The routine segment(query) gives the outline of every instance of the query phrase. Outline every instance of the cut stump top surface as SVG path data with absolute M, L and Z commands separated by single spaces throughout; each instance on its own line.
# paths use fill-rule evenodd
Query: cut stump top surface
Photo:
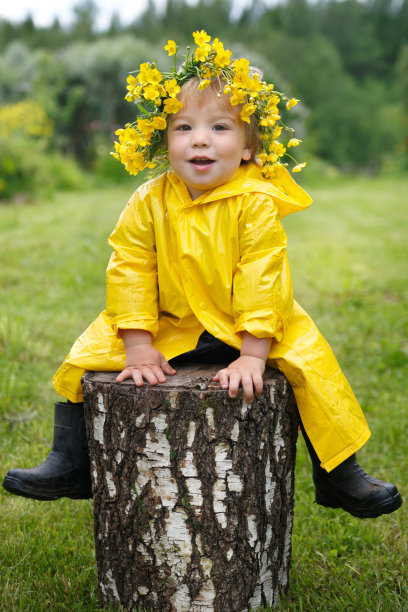
M 212 380 L 215 375 L 226 364 L 205 364 L 196 363 L 192 364 L 176 366 L 177 372 L 175 375 L 168 375 L 166 383 L 161 383 L 156 386 L 152 386 L 152 388 L 169 390 L 174 389 L 186 388 L 206 390 L 219 390 L 225 392 L 225 390 L 221 389 L 219 383 Z M 115 384 L 115 380 L 119 372 L 87 372 L 84 376 L 84 380 L 89 382 L 107 384 Z M 278 380 L 282 382 L 286 379 L 283 374 L 277 370 L 267 367 L 263 376 L 264 384 L 270 384 L 274 381 Z M 119 384 L 122 386 L 131 387 L 135 387 L 135 383 L 132 379 L 128 379 Z M 145 382 L 145 386 L 149 388 L 150 384 Z

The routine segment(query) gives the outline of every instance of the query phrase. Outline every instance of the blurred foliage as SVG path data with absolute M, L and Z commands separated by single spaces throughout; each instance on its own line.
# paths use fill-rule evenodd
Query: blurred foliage
M 56 188 L 70 190 L 82 186 L 84 178 L 74 160 L 65 157 L 55 151 L 49 150 L 48 145 L 53 135 L 53 124 L 48 116 L 44 107 L 36 100 L 25 98 L 24 100 L 0 107 L 0 199 L 21 198 L 26 199 L 39 194 L 46 195 L 51 195 Z
M 52 123 L 48 117 L 43 106 L 36 101 L 27 98 L 22 101 L 0 107 L 0 136 L 7 137 L 12 137 L 18 134 L 29 136 L 48 139 L 52 135 L 53 129 Z
M 171 38 L 182 44 L 191 42 L 191 32 L 204 28 L 213 36 L 219 36 L 236 56 L 245 55 L 263 70 L 266 78 L 302 101 L 295 121 L 298 135 L 305 138 L 303 155 L 310 158 L 320 157 L 333 166 L 347 171 L 405 171 L 408 166 L 408 0 L 342 0 L 321 0 L 309 3 L 305 0 L 287 0 L 270 7 L 261 0 L 253 0 L 250 6 L 237 15 L 232 0 L 200 0 L 193 5 L 184 0 L 168 0 L 163 7 L 150 0 L 146 9 L 133 24 L 123 25 L 116 14 L 104 32 L 96 29 L 97 5 L 91 0 L 85 0 L 74 8 L 71 26 L 63 28 L 57 19 L 50 27 L 37 27 L 29 15 L 21 24 L 0 19 L 0 107 L 27 100 L 41 104 L 54 129 L 43 148 L 76 159 L 84 169 L 104 173 L 105 167 L 110 179 L 124 176 L 100 159 L 108 156 L 115 129 L 135 117 L 135 107 L 124 101 L 126 75 L 145 60 L 157 59 L 162 67 L 168 60 L 162 46 Z
M 74 190 L 81 189 L 88 183 L 87 178 L 74 160 L 55 151 L 47 151 L 45 142 L 17 135 L 10 139 L 0 136 L 0 200 L 15 200 L 19 202 L 34 199 L 39 196 L 50 197 L 57 190 Z

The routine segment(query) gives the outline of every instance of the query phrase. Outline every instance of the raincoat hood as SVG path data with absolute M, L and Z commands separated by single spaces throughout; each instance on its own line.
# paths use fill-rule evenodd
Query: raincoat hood
M 267 194 L 271 196 L 278 210 L 280 218 L 305 209 L 312 203 L 311 197 L 295 182 L 286 169 L 282 166 L 276 168 L 276 178 L 268 180 L 263 177 L 259 167 L 252 163 L 240 167 L 230 181 L 212 190 L 207 191 L 194 200 L 189 196 L 187 188 L 174 171 L 168 171 L 168 177 L 180 199 L 182 200 L 184 208 L 212 202 L 233 196 L 238 196 L 244 193 L 250 193 Z

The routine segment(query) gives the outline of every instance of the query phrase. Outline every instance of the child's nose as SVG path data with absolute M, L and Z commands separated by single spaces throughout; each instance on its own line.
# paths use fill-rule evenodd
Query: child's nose
M 192 145 L 198 147 L 207 146 L 209 143 L 209 135 L 207 130 L 203 129 L 197 129 L 193 131 L 192 136 Z

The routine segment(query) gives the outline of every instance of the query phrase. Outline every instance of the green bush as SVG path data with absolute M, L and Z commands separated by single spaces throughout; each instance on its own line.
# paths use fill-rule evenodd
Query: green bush
M 98 155 L 92 168 L 95 178 L 99 179 L 105 182 L 119 183 L 130 179 L 130 177 L 123 165 L 111 156 L 109 151 L 114 147 L 111 144 L 110 149 L 108 146 L 98 148 Z
M 24 136 L 16 136 L 11 139 L 0 136 L 0 200 L 10 200 L 22 198 L 27 199 L 33 199 L 40 196 L 50 196 L 57 190 L 71 190 L 83 188 L 87 180 L 84 174 L 73 160 L 58 153 L 47 153 L 44 142 L 36 141 Z
M 7 200 L 19 197 L 28 199 L 41 195 L 51 195 L 55 189 L 71 190 L 81 187 L 84 181 L 84 176 L 74 162 L 58 153 L 50 151 L 50 143 L 53 136 L 54 126 L 43 105 L 34 99 L 26 98 L 24 100 L 0 107 L 0 199 Z

